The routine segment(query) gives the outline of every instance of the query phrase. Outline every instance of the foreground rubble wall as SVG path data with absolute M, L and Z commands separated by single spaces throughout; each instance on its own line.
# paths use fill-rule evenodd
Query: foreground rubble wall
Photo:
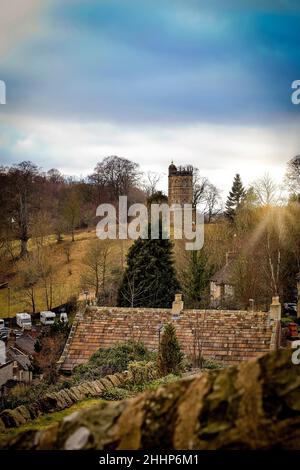
M 17 436 L 2 444 L 2 448 L 19 449 L 155 449 L 165 450 L 174 449 L 300 449 L 300 366 L 291 364 L 291 350 L 281 350 L 241 364 L 176 382 L 142 394 L 130 400 L 103 403 L 69 416 L 60 423 L 42 431 L 30 431 Z

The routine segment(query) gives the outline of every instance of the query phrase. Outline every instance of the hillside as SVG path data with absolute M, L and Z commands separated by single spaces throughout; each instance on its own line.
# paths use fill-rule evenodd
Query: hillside
M 91 240 L 96 239 L 96 234 L 94 229 L 77 231 L 75 235 L 75 241 L 71 243 L 71 235 L 65 235 L 63 242 L 57 243 L 54 236 L 50 236 L 43 241 L 44 245 L 49 251 L 51 257 L 51 261 L 54 265 L 55 271 L 53 286 L 53 308 L 64 303 L 72 296 L 78 296 L 80 290 L 80 277 L 84 269 L 83 260 Z M 1 273 L 1 282 L 9 282 L 10 289 L 5 288 L 0 290 L 0 317 L 3 318 L 15 316 L 16 312 L 25 311 L 31 312 L 31 307 L 27 298 L 26 291 L 22 286 L 22 274 L 24 261 L 18 260 L 15 264 L 11 264 L 9 269 L 5 269 L 5 273 Z M 116 240 L 112 245 L 112 250 L 109 259 L 109 263 L 110 267 L 121 267 L 122 255 L 124 264 L 125 257 L 130 241 L 120 241 Z M 36 294 L 36 311 L 46 310 L 45 290 L 40 280 L 35 288 Z M 38 249 L 32 241 L 29 244 L 29 250 L 32 254 Z M 67 256 L 65 250 L 68 245 L 70 248 L 70 261 L 67 263 Z M 9 293 L 10 295 L 10 309 L 9 306 Z

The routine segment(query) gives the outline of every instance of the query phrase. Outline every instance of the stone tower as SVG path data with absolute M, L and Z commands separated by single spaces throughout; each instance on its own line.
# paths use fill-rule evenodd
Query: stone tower
M 174 204 L 192 204 L 193 196 L 193 166 L 180 167 L 177 168 L 173 163 L 169 166 L 168 181 L 168 201 L 169 205 Z

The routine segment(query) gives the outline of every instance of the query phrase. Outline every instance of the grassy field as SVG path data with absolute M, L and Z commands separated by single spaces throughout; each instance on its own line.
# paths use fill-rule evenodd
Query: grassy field
M 55 266 L 55 275 L 53 293 L 53 308 L 66 302 L 73 295 L 78 296 L 80 291 L 80 278 L 84 268 L 83 260 L 91 240 L 96 239 L 96 234 L 94 229 L 87 231 L 78 231 L 75 236 L 75 242 L 71 243 L 71 236 L 64 236 L 63 242 L 57 243 L 54 236 L 50 236 L 44 241 L 44 245 L 51 249 L 51 259 Z M 4 282 L 9 279 L 10 289 L 0 289 L 0 318 L 14 317 L 17 312 L 27 311 L 31 314 L 31 308 L 26 295 L 25 291 L 21 286 L 22 261 L 17 261 L 16 265 L 11 267 L 9 271 L 2 272 L 0 281 Z M 129 246 L 130 241 L 125 240 L 121 242 L 117 240 L 112 244 L 112 251 L 109 261 L 110 265 L 121 266 L 123 257 L 123 264 Z M 35 289 L 36 293 L 36 311 L 47 310 L 45 295 L 45 288 L 41 285 L 37 284 Z M 70 262 L 68 264 L 65 252 L 65 248 L 68 243 L 71 248 Z M 29 245 L 29 251 L 33 252 L 36 248 L 32 241 Z
M 17 428 L 13 428 L 8 430 L 4 433 L 0 434 L 0 440 L 8 437 L 12 437 L 24 431 L 33 430 L 39 430 L 44 429 L 60 421 L 67 416 L 76 411 L 91 407 L 92 406 L 98 404 L 105 400 L 98 399 L 94 399 L 90 398 L 80 402 L 64 410 L 43 415 L 36 419 L 29 422 Z
M 95 229 L 77 231 L 75 235 L 75 242 L 71 243 L 71 235 L 64 235 L 63 242 L 57 243 L 54 235 L 49 236 L 44 239 L 44 245 L 51 250 L 50 256 L 55 266 L 55 274 L 53 294 L 53 308 L 64 303 L 72 296 L 78 297 L 81 290 L 80 283 L 80 278 L 84 268 L 84 258 L 90 242 L 97 239 Z M 9 282 L 10 289 L 0 289 L 0 318 L 14 317 L 17 312 L 27 311 L 31 314 L 32 310 L 24 291 L 21 286 L 22 261 L 17 261 L 17 263 L 8 269 L 0 266 L 0 282 Z M 212 240 L 217 235 L 218 229 L 217 224 L 205 225 L 205 244 L 209 247 L 208 251 L 214 265 L 221 267 L 224 262 L 223 250 L 216 250 Z M 129 240 L 115 240 L 112 245 L 112 250 L 109 259 L 108 268 L 124 266 L 127 251 L 132 242 Z M 182 266 L 186 265 L 185 257 L 186 253 L 183 240 L 175 240 L 174 256 L 180 281 L 180 273 L 182 273 Z M 44 286 L 38 284 L 35 289 L 36 291 L 36 311 L 47 310 Z M 28 244 L 29 251 L 33 252 L 37 249 L 34 240 L 30 240 Z M 65 249 L 68 244 L 71 248 L 70 262 L 67 261 Z M 219 234 L 223 245 L 225 242 L 222 238 L 222 233 Z M 20 247 L 16 244 L 16 253 Z

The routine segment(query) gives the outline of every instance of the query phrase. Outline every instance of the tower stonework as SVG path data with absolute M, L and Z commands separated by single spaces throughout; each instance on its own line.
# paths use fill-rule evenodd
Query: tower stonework
M 168 201 L 169 205 L 176 204 L 192 204 L 193 200 L 193 166 L 180 167 L 177 168 L 173 163 L 169 166 L 168 181 Z

